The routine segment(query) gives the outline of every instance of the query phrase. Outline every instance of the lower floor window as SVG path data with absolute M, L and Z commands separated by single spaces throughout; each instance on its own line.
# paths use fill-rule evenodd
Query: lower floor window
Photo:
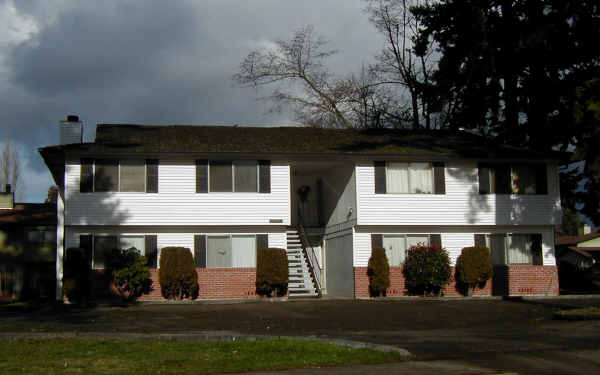
M 206 238 L 206 268 L 213 268 L 245 267 L 250 268 L 256 267 L 256 235 L 217 235 L 213 236 L 209 235 Z
M 541 234 L 492 234 L 486 236 L 486 244 L 491 251 L 492 261 L 493 265 L 523 264 L 538 265 L 542 265 L 542 241 Z
M 389 234 L 391 235 L 383 234 L 383 246 L 386 250 L 386 254 L 390 266 L 395 267 L 402 266 L 406 258 L 407 251 L 410 247 L 418 245 L 429 245 L 429 234 Z
M 92 260 L 92 268 L 97 269 L 104 269 L 106 264 L 106 255 L 116 248 L 124 250 L 125 249 L 135 248 L 141 255 L 145 255 L 145 237 L 142 235 L 93 235 Z

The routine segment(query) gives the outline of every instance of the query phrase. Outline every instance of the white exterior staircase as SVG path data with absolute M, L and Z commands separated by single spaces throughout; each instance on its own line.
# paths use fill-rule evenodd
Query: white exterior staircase
M 293 229 L 288 229 L 286 233 L 287 235 L 287 250 L 286 248 L 289 271 L 289 278 L 288 289 L 290 297 L 317 297 L 319 296 L 307 261 L 305 252 L 302 247 L 301 240 L 297 230 Z

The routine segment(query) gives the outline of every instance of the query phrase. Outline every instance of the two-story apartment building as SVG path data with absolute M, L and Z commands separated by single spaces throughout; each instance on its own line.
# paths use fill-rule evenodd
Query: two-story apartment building
M 407 248 L 418 243 L 436 243 L 447 249 L 454 263 L 463 247 L 484 244 L 490 246 L 497 270 L 494 281 L 479 294 L 558 294 L 558 284 L 554 250 L 554 228 L 561 220 L 556 156 L 493 144 L 467 132 L 388 130 L 327 129 L 290 127 L 97 125 L 95 142 L 81 143 L 82 125 L 74 115 L 61 122 L 61 145 L 39 149 L 59 188 L 57 240 L 57 292 L 60 297 L 64 250 L 73 247 L 87 248 L 93 269 L 103 269 L 103 252 L 114 247 L 136 247 L 149 258 L 151 267 L 158 267 L 161 247 L 182 246 L 192 249 L 199 277 L 200 298 L 254 298 L 256 249 L 265 246 L 287 249 L 290 262 L 290 294 L 368 297 L 367 263 L 373 246 L 385 246 L 391 267 L 392 284 L 387 295 L 406 295 L 401 269 Z M 154 292 L 144 298 L 161 298 L 157 283 Z M 452 283 L 444 293 L 457 294 Z

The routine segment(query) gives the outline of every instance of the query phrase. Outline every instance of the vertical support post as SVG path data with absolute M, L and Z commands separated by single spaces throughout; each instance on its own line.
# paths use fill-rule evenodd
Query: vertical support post
M 64 207 L 65 207 L 63 198 L 64 194 L 64 188 L 62 194 L 57 194 L 57 211 L 56 244 L 56 294 L 55 296 L 57 301 L 62 301 L 63 289 L 62 281 L 63 277 L 63 273 L 64 255 L 65 251 L 64 246 Z

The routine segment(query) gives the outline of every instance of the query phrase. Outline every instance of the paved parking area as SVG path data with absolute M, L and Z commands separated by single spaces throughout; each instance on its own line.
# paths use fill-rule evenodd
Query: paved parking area
M 141 333 L 189 333 L 211 331 L 227 331 L 245 334 L 330 337 L 398 346 L 406 349 L 424 361 L 455 361 L 499 371 L 508 371 L 526 374 L 563 373 L 600 373 L 600 321 L 585 321 L 571 322 L 552 320 L 553 312 L 558 308 L 600 305 L 600 298 L 557 299 L 523 300 L 473 299 L 300 300 L 270 303 L 261 301 L 253 302 L 145 305 L 122 307 L 103 306 L 90 309 L 48 307 L 29 312 L 15 311 L 0 308 L 0 332 L 118 332 Z

